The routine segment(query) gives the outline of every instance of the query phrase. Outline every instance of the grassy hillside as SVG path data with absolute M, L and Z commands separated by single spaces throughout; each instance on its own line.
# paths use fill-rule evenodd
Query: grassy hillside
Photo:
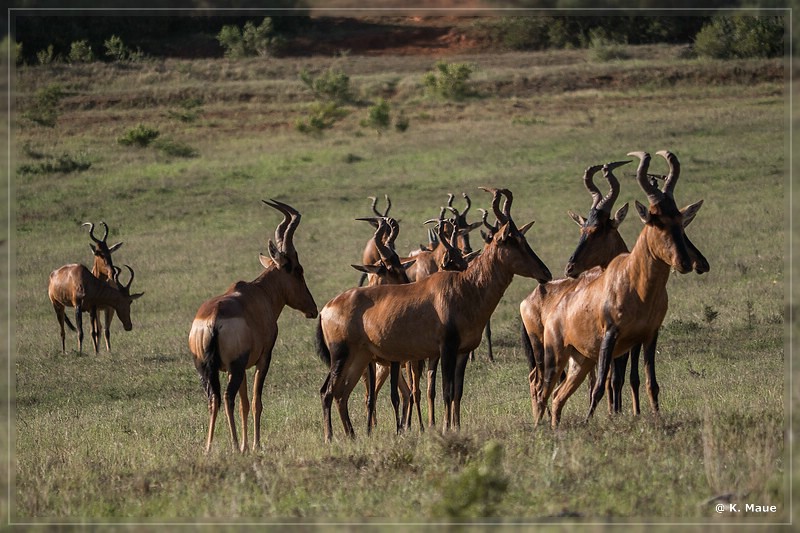
M 11 521 L 239 521 L 431 521 L 485 516 L 522 521 L 570 518 L 589 521 L 770 522 L 788 520 L 786 319 L 788 119 L 784 65 L 779 61 L 708 62 L 680 59 L 676 47 L 632 47 L 629 61 L 594 62 L 586 51 L 460 56 L 447 60 L 474 63 L 473 95 L 456 102 L 427 95 L 421 78 L 434 66 L 432 58 L 343 56 L 334 58 L 206 60 L 25 68 L 14 72 L 13 183 L 15 276 L 13 390 L 16 400 Z M 676 195 L 679 206 L 706 200 L 688 233 L 712 265 L 708 275 L 672 275 L 669 282 L 670 307 L 661 332 L 657 359 L 662 415 L 631 416 L 626 392 L 623 415 L 610 417 L 603 408 L 585 425 L 586 395 L 578 393 L 568 402 L 559 431 L 532 426 L 525 359 L 519 343 L 518 303 L 536 286 L 533 280 L 515 279 L 493 316 L 496 362 L 488 363 L 483 346 L 467 370 L 461 432 L 442 435 L 439 430 L 393 435 L 387 394 L 379 397 L 377 433 L 367 439 L 361 385 L 349 401 L 358 437 L 351 443 L 334 420 L 334 443 L 323 444 L 319 390 L 327 371 L 314 353 L 313 322 L 290 309 L 284 312 L 265 392 L 261 451 L 232 455 L 224 419 L 219 420 L 212 453 L 201 453 L 208 423 L 206 404 L 185 340 L 199 303 L 224 291 L 233 281 L 254 279 L 260 271 L 258 260 L 281 217 L 259 201 L 271 197 L 291 204 L 304 214 L 295 241 L 318 307 L 358 280 L 355 263 L 371 231 L 353 218 L 370 214 L 368 196 L 392 196 L 392 215 L 402 220 L 398 248 L 409 251 L 427 238 L 421 222 L 437 214 L 448 193 L 469 192 L 476 208 L 490 206 L 479 186 L 504 186 L 514 191 L 513 217 L 521 223 L 536 219 L 527 240 L 554 273 L 560 273 L 578 238 L 566 209 L 585 213 L 591 201 L 580 180 L 585 166 L 623 158 L 630 150 L 675 151 L 683 168 Z M 108 222 L 110 242 L 125 241 L 114 260 L 137 270 L 133 290 L 147 292 L 133 307 L 133 332 L 112 326 L 112 353 L 93 354 L 87 328 L 83 355 L 69 332 L 67 354 L 61 353 L 56 320 L 46 294 L 48 272 L 65 263 L 91 261 L 84 221 Z M 293 123 L 308 114 L 314 98 L 298 77 L 303 68 L 317 75 L 331 66 L 349 74 L 352 97 L 344 119 L 318 137 L 301 135 Z M 378 133 L 359 124 L 380 96 L 409 118 L 409 130 Z M 139 124 L 158 130 L 160 139 L 191 150 L 194 157 L 181 157 L 163 146 L 127 147 L 116 142 Z M 62 93 L 54 128 L 31 121 L 40 93 L 55 84 Z M 715 513 L 713 497 L 723 495 L 739 504 L 777 505 L 775 513 Z M 623 169 L 619 205 L 646 198 L 635 184 L 632 167 Z M 642 226 L 632 209 L 621 230 L 630 247 Z M 49 171 L 46 163 L 90 164 L 84 171 Z M 659 157 L 652 171 L 667 172 Z

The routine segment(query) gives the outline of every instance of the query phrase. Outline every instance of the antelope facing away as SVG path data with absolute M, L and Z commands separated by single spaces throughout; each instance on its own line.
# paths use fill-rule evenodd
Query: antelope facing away
M 226 292 L 203 303 L 198 310 L 191 327 L 188 340 L 196 368 L 207 396 L 210 419 L 205 451 L 210 450 L 221 397 L 219 371 L 228 372 L 229 379 L 224 396 L 224 406 L 234 451 L 239 449 L 233 411 L 237 390 L 241 398 L 242 437 L 241 452 L 247 451 L 247 426 L 250 407 L 247 392 L 246 369 L 256 366 L 253 387 L 254 394 L 252 403 L 254 427 L 253 448 L 258 448 L 260 440 L 260 420 L 262 409 L 262 391 L 278 332 L 277 321 L 283 308 L 287 305 L 301 312 L 308 318 L 315 318 L 318 314 L 316 304 L 305 282 L 303 270 L 293 243 L 293 236 L 301 218 L 301 214 L 289 205 L 273 200 L 263 202 L 284 214 L 284 219 L 275 230 L 275 242 L 270 240 L 268 244 L 269 257 L 260 254 L 259 259 L 265 270 L 252 282 L 239 281 L 230 286 Z
M 572 290 L 564 294 L 544 320 L 544 354 L 541 392 L 537 402 L 538 422 L 544 414 L 544 407 L 555 383 L 554 376 L 560 374 L 571 357 L 576 364 L 576 371 L 570 373 L 554 395 L 551 412 L 551 426 L 557 426 L 565 402 L 596 364 L 598 368 L 597 380 L 593 389 L 587 419 L 592 415 L 602 395 L 611 361 L 640 343 L 645 349 L 645 366 L 651 403 L 654 411 L 658 411 L 658 388 L 653 364 L 658 333 L 668 307 L 666 285 L 672 268 L 683 274 L 695 270 L 700 273 L 709 271 L 708 261 L 686 237 L 684 229 L 696 215 L 702 204 L 702 200 L 681 210 L 677 208 L 673 192 L 681 172 L 677 156 L 667 151 L 660 151 L 671 167 L 662 192 L 648 180 L 647 172 L 651 157 L 647 152 L 635 152 L 628 154 L 640 158 L 636 181 L 648 196 L 649 208 L 636 201 L 636 209 L 645 225 L 630 253 L 623 253 L 612 259 L 605 270 L 595 268 L 580 276 Z
M 81 225 L 89 227 L 89 236 L 95 244 L 90 243 L 89 246 L 93 253 L 94 258 L 92 272 L 97 278 L 110 284 L 116 286 L 114 279 L 114 267 L 111 254 L 122 246 L 122 241 L 108 247 L 106 240 L 108 236 L 109 229 L 106 223 L 101 221 L 104 228 L 104 235 L 100 240 L 93 235 L 94 223 L 88 222 Z M 91 334 L 95 353 L 98 353 L 101 325 L 100 315 L 102 311 L 104 316 L 103 327 L 105 341 L 107 350 L 110 351 L 110 327 L 114 313 L 113 307 L 98 307 L 91 323 Z
M 362 265 L 375 265 L 381 258 L 376 246 L 373 238 L 368 240 L 362 253 Z M 378 219 L 387 217 L 392 205 L 389 195 L 385 195 L 386 203 L 386 208 L 382 214 L 376 209 L 377 201 L 377 197 L 368 197 L 371 201 L 371 209 L 376 217 L 360 219 L 368 221 L 377 229 Z M 367 272 L 362 271 L 362 274 L 359 280 L 359 286 L 363 286 L 366 281 L 368 276 Z
M 506 210 L 495 212 L 502 225 L 489 246 L 462 272 L 441 271 L 410 284 L 363 287 L 348 290 L 328 302 L 321 312 L 317 332 L 317 349 L 322 360 L 328 364 L 330 371 L 320 391 L 323 411 L 325 441 L 332 439 L 331 408 L 335 400 L 346 435 L 355 436 L 347 405 L 350 394 L 368 364 L 376 357 L 389 361 L 421 360 L 439 357 L 442 365 L 442 390 L 445 406 L 445 428 L 460 427 L 460 405 L 468 353 L 479 344 L 484 326 L 515 275 L 534 278 L 544 283 L 552 278 L 551 273 L 530 247 L 510 215 L 512 195 L 508 190 L 490 189 L 494 196 L 504 195 L 507 199 Z
M 587 167 L 583 175 L 583 182 L 592 197 L 592 205 L 587 219 L 569 210 L 569 215 L 580 227 L 580 240 L 567 265 L 565 272 L 568 277 L 539 285 L 520 305 L 520 313 L 522 320 L 522 342 L 529 364 L 529 381 L 534 420 L 537 418 L 536 409 L 543 368 L 543 344 L 544 320 L 563 295 L 576 285 L 575 277 L 593 267 L 605 268 L 615 256 L 629 251 L 618 230 L 628 211 L 628 204 L 623 205 L 612 217 L 612 209 L 621 188 L 612 170 L 631 162 L 630 160 Z M 593 176 L 602 169 L 610 187 L 609 193 L 603 196 L 593 181 Z M 619 391 L 623 383 L 614 381 L 615 389 L 609 393 L 609 399 L 614 398 L 615 404 L 609 403 L 610 409 L 619 404 Z M 620 372 L 612 372 L 613 378 L 625 371 L 624 365 Z M 614 361 L 623 361 L 622 356 Z M 638 386 L 635 394 L 638 401 Z
M 82 312 L 89 312 L 92 320 L 96 319 L 96 308 L 109 307 L 114 310 L 122 323 L 125 331 L 130 331 L 132 327 L 130 312 L 131 303 L 145 293 L 130 294 L 130 288 L 134 278 L 134 270 L 125 264 L 130 273 L 130 280 L 126 286 L 119 283 L 120 269 L 116 268 L 113 275 L 114 285 L 97 278 L 88 268 L 80 264 L 67 264 L 51 272 L 49 279 L 48 294 L 59 322 L 62 347 L 62 352 L 66 353 L 64 322 L 72 330 L 78 332 L 78 351 L 82 353 L 83 332 L 82 323 Z M 75 307 L 76 326 L 72 324 L 65 314 L 65 307 Z

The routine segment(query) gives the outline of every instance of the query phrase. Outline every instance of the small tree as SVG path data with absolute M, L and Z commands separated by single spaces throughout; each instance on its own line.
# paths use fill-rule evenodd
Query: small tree
M 456 100 L 460 100 L 472 94 L 472 92 L 468 85 L 469 79 L 475 68 L 474 65 L 467 63 L 448 63 L 440 61 L 435 64 L 435 71 L 427 73 L 423 79 L 424 84 L 431 93 L 450 99 Z
M 741 15 L 739 16 L 716 16 L 699 31 L 695 37 L 694 47 L 698 55 L 718 59 L 746 58 L 757 57 L 776 57 L 782 55 L 784 50 L 784 26 L 782 17 L 758 17 Z
M 349 102 L 352 98 L 349 84 L 350 80 L 348 75 L 339 69 L 330 68 L 315 78 L 305 69 L 302 70 L 299 76 L 302 82 L 312 91 L 316 98 L 326 101 L 341 104 Z
M 385 99 L 380 98 L 377 103 L 368 109 L 368 116 L 361 121 L 361 127 L 367 127 L 374 128 L 377 132 L 380 135 L 389 128 L 391 123 L 390 110 L 390 105 Z
M 95 60 L 94 54 L 87 40 L 78 41 L 72 42 L 68 58 L 71 63 L 88 63 Z
M 284 44 L 283 38 L 276 34 L 271 17 L 265 17 L 257 27 L 252 21 L 247 21 L 241 29 L 233 25 L 227 25 L 222 28 L 216 38 L 225 51 L 224 55 L 229 58 L 236 59 L 245 57 L 274 55 L 280 51 Z

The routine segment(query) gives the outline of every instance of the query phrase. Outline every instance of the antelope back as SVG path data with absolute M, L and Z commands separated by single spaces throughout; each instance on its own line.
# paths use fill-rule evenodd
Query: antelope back
M 702 200 L 679 210 L 674 200 L 674 189 L 680 174 L 680 165 L 677 157 L 669 151 L 660 151 L 656 154 L 665 158 L 669 166 L 669 173 L 666 177 L 663 190 L 659 190 L 647 173 L 650 161 L 650 154 L 643 152 L 633 152 L 629 154 L 640 158 L 640 163 L 637 173 L 637 180 L 648 197 L 649 208 L 636 201 L 636 209 L 645 227 L 641 238 L 645 239 L 651 254 L 680 273 L 686 273 L 696 269 L 700 273 L 709 271 L 709 266 L 707 260 L 685 235 L 685 228 L 692 221 L 702 205 Z

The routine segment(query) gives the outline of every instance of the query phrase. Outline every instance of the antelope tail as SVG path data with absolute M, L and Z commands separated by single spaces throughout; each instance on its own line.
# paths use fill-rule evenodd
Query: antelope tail
M 72 323 L 67 316 L 64 316 L 65 321 L 66 325 L 70 328 L 71 331 L 75 332 L 76 330 L 76 328 Z
M 317 353 L 321 361 L 325 363 L 328 368 L 330 368 L 331 362 L 331 355 L 329 350 L 325 341 L 324 334 L 321 323 L 321 316 L 318 321 L 316 332 L 316 347 Z
M 209 399 L 220 397 L 221 391 L 219 376 L 219 372 L 221 365 L 221 360 L 218 343 L 218 333 L 215 327 L 211 327 L 211 336 L 203 350 L 203 359 L 197 365 L 197 369 L 200 375 L 201 381 L 204 388 Z
M 529 337 L 526 329 L 524 323 L 521 326 L 521 340 L 522 344 L 529 366 L 529 370 L 532 371 L 536 368 L 536 360 L 534 350 Z

